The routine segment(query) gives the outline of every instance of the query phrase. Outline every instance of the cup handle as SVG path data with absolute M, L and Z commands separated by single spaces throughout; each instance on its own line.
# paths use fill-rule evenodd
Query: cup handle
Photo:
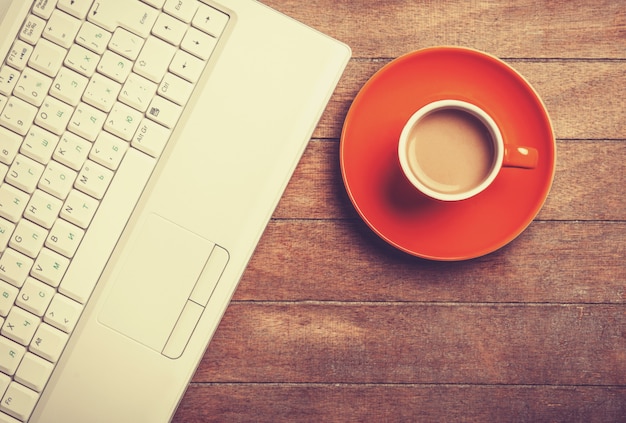
M 529 169 L 533 169 L 537 167 L 538 161 L 538 152 L 535 148 L 520 146 L 506 145 L 505 148 L 503 162 L 502 166 Z

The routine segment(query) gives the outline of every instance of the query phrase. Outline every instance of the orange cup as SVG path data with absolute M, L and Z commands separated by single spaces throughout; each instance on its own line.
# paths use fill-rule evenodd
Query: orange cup
M 432 102 L 422 107 L 411 116 L 404 126 L 399 139 L 398 148 L 398 156 L 401 168 L 408 181 L 421 193 L 431 198 L 443 201 L 460 201 L 473 197 L 486 189 L 495 179 L 503 167 L 515 167 L 527 169 L 535 169 L 538 161 L 538 152 L 534 148 L 507 143 L 494 119 L 482 109 L 474 104 L 464 101 L 448 99 Z

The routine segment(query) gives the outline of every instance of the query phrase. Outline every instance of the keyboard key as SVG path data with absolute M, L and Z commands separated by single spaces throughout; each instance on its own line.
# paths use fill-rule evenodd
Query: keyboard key
M 74 185 L 79 190 L 97 199 L 102 199 L 113 177 L 114 173 L 110 170 L 90 160 L 87 160 L 79 173 Z
M 22 358 L 26 351 L 24 347 L 4 337 L 0 337 L 0 371 L 8 375 L 13 375 L 15 372 Z
M 210 57 L 217 44 L 217 39 L 195 28 L 190 28 L 181 42 L 181 48 L 184 50 L 201 59 L 206 60 Z
M 170 65 L 169 70 L 173 73 L 190 82 L 197 82 L 206 64 L 204 61 L 184 51 L 180 50 L 176 52 L 176 53 Z
M 37 189 L 32 195 L 24 213 L 25 218 L 45 228 L 50 229 L 57 217 L 62 205 L 62 201 L 59 199 L 39 189 Z
M 199 4 L 197 0 L 166 0 L 163 9 L 165 12 L 185 22 L 190 23 L 198 8 Z
M 134 73 L 131 73 L 125 83 L 121 90 L 119 98 L 121 102 L 130 106 L 140 111 L 145 112 L 157 89 L 157 84 L 142 77 Z
M 50 161 L 46 167 L 37 187 L 59 199 L 65 199 L 69 193 L 74 182 L 77 176 L 77 172 L 55 161 Z
M 57 0 L 39 0 L 34 2 L 33 13 L 40 17 L 44 19 L 49 19 L 55 8 Z
M 43 247 L 32 268 L 31 275 L 41 281 L 53 287 L 57 287 L 66 271 L 69 265 L 69 259 L 53 251 Z
M 79 103 L 89 79 L 66 67 L 62 67 L 56 77 L 52 85 L 50 92 L 51 95 L 60 100 L 71 105 L 75 106 Z
M 160 14 L 152 30 L 152 34 L 173 45 L 179 45 L 184 35 L 188 28 L 188 25 L 181 21 L 167 14 Z
M 170 130 L 148 119 L 143 119 L 136 133 L 131 142 L 131 145 L 141 151 L 155 158 L 159 156 L 163 150 L 170 136 L 171 132 Z
M 44 29 L 46 22 L 42 19 L 34 15 L 29 15 L 23 25 L 21 30 L 19 34 L 20 39 L 32 45 L 36 43 L 39 39 Z
M 25 156 L 18 154 L 11 166 L 5 180 L 12 185 L 19 189 L 28 193 L 34 192 L 40 177 L 44 169 L 43 165 Z
M 29 196 L 25 193 L 9 184 L 3 183 L 0 187 L 0 216 L 14 223 L 17 223 L 21 216 L 29 200 Z
M 29 352 L 25 354 L 25 355 L 16 372 L 15 377 L 16 381 L 37 392 L 41 392 L 46 384 L 53 370 L 53 364 Z
M 104 30 L 100 27 L 86 21 L 82 26 L 76 38 L 76 43 L 96 53 L 101 54 L 104 52 L 112 35 L 110 32 Z
M 161 97 L 155 96 L 148 108 L 147 116 L 156 122 L 170 129 L 174 128 L 182 112 L 182 107 Z
M 57 135 L 61 135 L 65 130 L 74 110 L 74 108 L 67 104 L 50 96 L 47 96 L 37 114 L 35 121 L 36 124 L 52 132 Z
M 38 316 L 43 316 L 55 292 L 54 288 L 29 276 L 25 282 L 17 298 L 16 304 L 23 309 Z
M 219 37 L 225 28 L 229 18 L 227 15 L 205 4 L 200 4 L 198 10 L 193 19 L 192 24 L 195 27 L 215 37 Z
M 30 58 L 33 51 L 33 47 L 21 40 L 15 40 L 15 41 L 6 59 L 7 64 L 16 69 L 21 71 L 25 68 Z
M 10 247 L 34 259 L 38 254 L 42 247 L 47 235 L 47 230 L 27 220 L 21 219 L 18 224 L 9 243 Z
M 16 97 L 10 97 L 0 116 L 0 125 L 21 135 L 25 135 L 30 128 L 37 113 L 37 108 Z
M 133 68 L 134 72 L 145 77 L 150 80 L 156 83 L 160 83 L 168 68 L 177 49 L 168 43 L 155 37 L 149 37 L 146 41 L 144 46 Z
M 129 143 L 107 132 L 102 132 L 96 140 L 90 152 L 89 157 L 93 161 L 113 170 L 117 169 L 125 153 L 129 146 Z
M 73 329 L 82 311 L 82 305 L 60 294 L 56 294 L 52 300 L 44 318 L 45 322 L 69 334 Z
M 77 171 L 81 168 L 85 161 L 91 148 L 92 144 L 83 138 L 70 132 L 65 132 L 61 138 L 53 155 L 53 159 Z
M 168 72 L 165 76 L 158 89 L 159 95 L 181 106 L 186 104 L 190 97 L 193 89 L 193 84 Z
M 143 45 L 143 38 L 139 37 L 132 33 L 122 28 L 117 28 L 115 31 L 109 44 L 109 48 L 113 51 L 131 60 L 135 60 L 139 54 Z
M 88 49 L 79 45 L 73 45 L 70 49 L 64 61 L 64 65 L 85 76 L 90 76 L 94 73 L 100 59 L 100 56 Z
M 106 120 L 104 127 L 105 130 L 129 142 L 136 130 L 143 116 L 140 112 L 120 102 L 116 102 Z
M 7 248 L 0 258 L 0 279 L 1 279 L 19 288 L 23 285 L 26 278 L 33 264 L 33 260 L 30 258 L 12 249 Z
M 123 83 L 131 72 L 133 64 L 131 61 L 117 54 L 107 50 L 103 55 L 97 67 L 98 71 L 118 82 Z
M 137 0 L 106 0 L 108 1 L 95 2 L 88 15 L 88 20 L 112 32 L 119 26 L 128 30 L 142 37 L 147 37 L 157 18 L 158 11 L 148 5 Z
M 12 382 L 9 386 L 0 404 L 0 410 L 1 410 L 23 421 L 27 420 L 31 413 L 38 399 L 38 394 L 34 391 L 16 382 Z
M 80 227 L 86 230 L 98 207 L 99 202 L 94 198 L 76 190 L 72 190 L 68 196 L 62 208 L 60 216 L 63 219 Z
M 59 10 L 54 10 L 48 21 L 45 29 L 43 33 L 43 37 L 67 49 L 73 42 L 81 26 L 81 21 Z
M 67 334 L 45 323 L 42 323 L 37 330 L 29 347 L 30 351 L 51 362 L 57 362 L 67 342 L 68 336 Z
M 67 52 L 64 48 L 45 39 L 41 39 L 35 46 L 28 62 L 29 66 L 49 76 L 54 77 L 57 73 L 62 65 Z
M 56 146 L 59 140 L 58 136 L 35 125 L 33 125 L 22 143 L 20 150 L 21 153 L 40 163 L 44 164 L 49 161 Z
M 15 88 L 14 93 L 15 96 L 35 106 L 40 106 L 45 98 L 52 83 L 52 79 L 40 73 L 29 68 L 27 68 L 22 73 Z
M 4 336 L 22 345 L 28 345 L 30 342 L 40 322 L 39 317 L 18 307 L 13 307 L 6 318 L 0 332 Z
M 101 111 L 90 105 L 81 102 L 77 105 L 73 115 L 68 124 L 68 130 L 79 136 L 84 138 L 93 142 L 101 130 L 107 117 L 105 112 Z
M 62 219 L 58 219 L 51 229 L 45 243 L 46 247 L 68 258 L 72 258 L 81 241 L 85 231 L 77 226 Z
M 100 74 L 95 74 L 92 77 L 83 95 L 83 101 L 105 112 L 109 112 L 116 101 L 122 85 Z

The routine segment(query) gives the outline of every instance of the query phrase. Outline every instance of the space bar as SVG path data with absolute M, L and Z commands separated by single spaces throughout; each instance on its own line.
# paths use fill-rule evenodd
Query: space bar
M 60 292 L 79 302 L 84 304 L 91 294 L 143 190 L 150 176 L 156 161 L 152 158 L 134 149 L 130 149 L 126 154 L 81 243 L 59 287 Z

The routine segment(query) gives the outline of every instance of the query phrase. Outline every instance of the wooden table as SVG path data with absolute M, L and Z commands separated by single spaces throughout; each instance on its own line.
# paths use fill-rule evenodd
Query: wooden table
M 292 421 L 411 422 L 474 421 L 489 422 L 626 422 L 626 46 L 626 2 L 619 0 L 414 1 L 266 0 L 269 5 L 351 45 L 354 55 L 276 212 L 175 417 L 174 422 Z M 365 82 L 386 63 L 404 53 L 434 45 L 469 46 L 500 57 L 526 77 L 542 97 L 551 116 L 557 140 L 556 178 L 545 206 L 527 230 L 511 244 L 487 256 L 470 261 L 451 263 L 429 262 L 400 253 L 378 239 L 358 217 L 344 191 L 338 161 L 340 131 L 351 101 Z

